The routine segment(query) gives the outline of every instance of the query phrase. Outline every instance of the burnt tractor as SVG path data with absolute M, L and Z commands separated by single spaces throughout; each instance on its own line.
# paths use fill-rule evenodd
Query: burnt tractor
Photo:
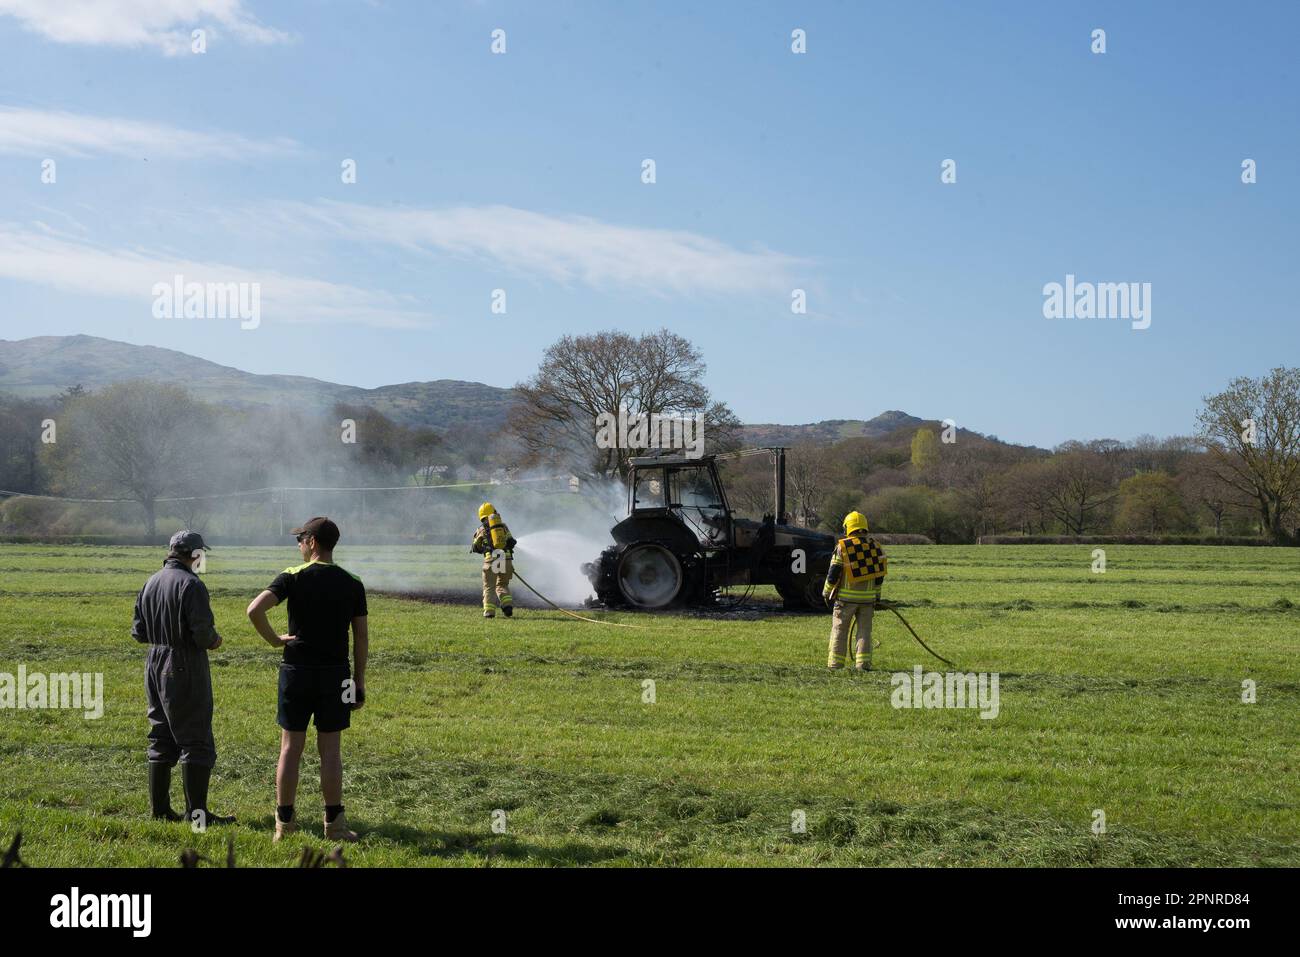
M 644 610 L 711 603 L 724 588 L 774 585 L 788 608 L 821 607 L 821 590 L 835 545 L 833 535 L 790 525 L 785 510 L 785 448 L 761 448 L 690 458 L 677 451 L 630 458 L 628 517 L 610 529 L 616 544 L 605 549 L 597 561 L 581 566 L 600 602 L 610 607 L 627 606 Z M 734 517 L 716 466 L 721 459 L 765 453 L 774 458 L 775 511 L 758 521 Z

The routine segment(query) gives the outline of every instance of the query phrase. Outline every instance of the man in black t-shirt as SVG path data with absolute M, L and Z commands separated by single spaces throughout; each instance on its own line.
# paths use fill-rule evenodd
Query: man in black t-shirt
M 264 640 L 284 653 L 279 680 L 278 722 L 282 729 L 281 749 L 276 778 L 277 802 L 275 841 L 300 829 L 293 812 L 308 722 L 315 720 L 321 764 L 321 786 L 325 804 L 325 835 L 329 840 L 356 841 L 358 836 L 348 828 L 342 802 L 341 731 L 349 727 L 351 711 L 363 707 L 365 697 L 364 679 L 368 652 L 367 606 L 364 586 L 356 576 L 332 563 L 332 552 L 341 534 L 336 524 L 326 517 L 314 517 L 294 531 L 304 563 L 281 572 L 247 608 L 248 617 Z M 267 619 L 267 611 L 282 601 L 288 602 L 288 634 L 278 635 Z M 353 637 L 353 668 L 348 661 L 349 627 Z

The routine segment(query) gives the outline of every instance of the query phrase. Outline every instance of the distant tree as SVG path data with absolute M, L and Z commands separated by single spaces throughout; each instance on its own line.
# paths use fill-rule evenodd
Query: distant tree
M 1198 415 L 1199 437 L 1209 452 L 1211 470 L 1222 481 L 1252 502 L 1265 533 L 1278 542 L 1294 540 L 1295 534 L 1285 525 L 1300 500 L 1300 368 L 1278 367 L 1259 379 L 1240 377 L 1233 380 L 1225 391 L 1204 398 L 1204 407 Z
M 597 419 L 605 414 L 617 417 L 624 407 L 630 415 L 688 416 L 703 413 L 705 453 L 725 451 L 738 447 L 740 423 L 724 403 L 714 400 L 703 382 L 706 367 L 699 351 L 686 339 L 665 329 L 636 337 L 612 330 L 584 336 L 566 336 L 547 349 L 536 375 L 515 387 L 517 398 L 506 429 L 517 438 L 530 459 L 561 464 L 580 473 L 626 475 L 629 458 L 646 451 L 626 448 L 598 449 L 596 441 Z
M 923 427 L 916 431 L 911 442 L 911 465 L 917 472 L 922 472 L 934 466 L 939 460 L 939 442 L 933 430 Z
M 881 490 L 869 496 L 864 504 L 864 509 L 873 530 L 888 533 L 910 533 L 923 534 L 930 522 L 929 500 L 933 492 L 923 486 L 896 486 Z
M 885 533 L 904 533 L 925 534 L 937 543 L 960 541 L 964 534 L 955 492 L 935 490 L 923 485 L 887 488 L 871 495 L 863 505 L 873 530 Z
M 1049 459 L 1044 473 L 1047 509 L 1064 527 L 1068 535 L 1082 535 L 1103 524 L 1105 508 L 1115 496 L 1113 451 L 1100 451 L 1068 442 L 1063 452 Z
M 48 401 L 22 399 L 0 395 L 0 489 L 35 494 L 45 491 L 46 478 L 41 457 L 43 425 L 47 418 L 53 417 L 53 408 Z
M 192 496 L 204 490 L 216 456 L 211 440 L 214 417 L 211 408 L 193 399 L 179 386 L 130 380 L 110 386 L 101 391 L 69 397 L 60 424 L 57 443 L 47 447 L 49 463 L 61 491 L 129 498 L 141 504 L 147 534 L 156 534 L 156 500 L 167 495 Z
M 1187 530 L 1191 523 L 1179 485 L 1173 477 L 1163 472 L 1143 472 L 1125 479 L 1118 486 L 1119 503 L 1115 524 L 1126 531 L 1145 531 L 1152 535 Z
M 355 424 L 354 442 L 344 447 L 351 451 L 355 467 L 376 478 L 383 478 L 399 483 L 418 482 L 418 473 L 429 466 L 431 457 L 440 445 L 440 438 L 434 430 L 425 427 L 408 428 L 372 408 L 337 404 L 333 412 L 339 421 L 350 420 Z
M 1014 527 L 1024 534 L 1047 533 L 1053 520 L 1050 502 L 1052 485 L 1054 480 L 1053 470 L 1049 460 L 1034 460 L 1018 463 L 997 477 L 997 492 L 998 510 L 1001 515 L 1004 526 Z
M 1203 452 L 1192 458 L 1188 467 L 1177 477 L 1185 500 L 1193 508 L 1203 509 L 1213 522 L 1215 536 L 1223 535 L 1226 515 L 1241 509 L 1242 495 L 1220 479 L 1210 466 L 1208 453 Z
M 821 526 L 837 535 L 841 533 L 843 519 L 851 511 L 862 511 L 866 510 L 865 497 L 862 492 L 851 488 L 839 487 L 829 492 L 823 500 L 821 520 Z M 871 516 L 867 515 L 869 522 Z
M 824 449 L 818 446 L 807 445 L 791 449 L 787 456 L 787 490 L 788 504 L 796 524 L 807 527 L 815 527 L 821 520 L 821 509 L 830 485 L 830 468 Z
M 1125 455 L 1126 461 L 1134 473 L 1158 471 L 1175 474 L 1181 471 L 1196 454 L 1199 444 L 1193 437 L 1177 436 L 1161 439 L 1148 435 L 1141 435 L 1128 445 Z
M 753 456 L 726 460 L 718 464 L 730 506 L 736 511 L 746 517 L 757 519 L 774 511 L 773 471 L 771 462 L 763 456 Z

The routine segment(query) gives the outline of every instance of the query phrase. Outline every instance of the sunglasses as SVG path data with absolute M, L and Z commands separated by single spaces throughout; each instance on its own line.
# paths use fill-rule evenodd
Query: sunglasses
M 310 533 L 303 533 L 296 536 L 296 542 L 301 543 L 306 539 L 313 537 Z

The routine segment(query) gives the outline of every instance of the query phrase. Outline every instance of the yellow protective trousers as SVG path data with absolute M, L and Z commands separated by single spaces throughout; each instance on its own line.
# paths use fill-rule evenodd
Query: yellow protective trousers
M 513 574 L 512 558 L 507 554 L 502 554 L 498 560 L 490 558 L 484 563 L 482 571 L 483 589 L 483 607 L 485 612 L 491 612 L 495 606 L 493 598 L 504 608 L 512 604 L 512 598 L 508 586 Z
M 854 651 L 854 665 L 859 670 L 870 670 L 872 648 L 871 633 L 874 610 L 874 602 L 861 603 L 836 600 L 833 607 L 832 624 L 828 653 L 828 668 L 839 669 L 847 665 L 849 636 L 852 625 L 856 622 L 856 639 Z

